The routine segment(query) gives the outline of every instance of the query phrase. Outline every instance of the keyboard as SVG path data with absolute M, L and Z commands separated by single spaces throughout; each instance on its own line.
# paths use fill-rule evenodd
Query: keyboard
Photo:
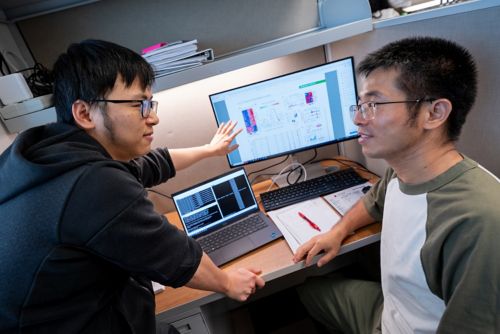
M 353 168 L 347 168 L 315 178 L 274 190 L 259 194 L 265 211 L 269 211 L 277 209 L 306 200 L 314 198 L 346 189 L 363 183 L 367 181 L 356 173 Z
M 203 238 L 197 240 L 205 253 L 210 253 L 236 240 L 251 234 L 260 229 L 267 227 L 267 223 L 258 215 L 254 215 L 232 224 L 228 227 L 208 235 Z

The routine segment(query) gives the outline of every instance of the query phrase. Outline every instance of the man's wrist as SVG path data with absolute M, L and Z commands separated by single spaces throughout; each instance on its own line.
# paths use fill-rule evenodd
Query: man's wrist
M 336 226 L 337 234 L 338 232 L 342 240 L 343 240 L 348 237 L 348 236 L 353 234 L 353 232 L 348 226 L 347 222 L 344 220 L 343 220 L 338 224 L 334 225 L 334 229 Z
M 221 286 L 222 290 L 221 292 L 226 295 L 229 295 L 229 293 L 231 289 L 231 282 L 229 276 L 230 275 L 226 272 L 221 270 L 222 274 L 221 281 Z

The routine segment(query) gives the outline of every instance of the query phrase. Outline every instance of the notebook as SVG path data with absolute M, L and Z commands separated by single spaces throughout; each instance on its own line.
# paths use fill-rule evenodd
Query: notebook
M 254 194 L 244 168 L 239 168 L 172 194 L 173 201 L 187 235 L 197 240 L 214 263 L 219 266 L 272 241 L 282 236 L 281 232 L 276 226 L 264 213 L 260 211 Z

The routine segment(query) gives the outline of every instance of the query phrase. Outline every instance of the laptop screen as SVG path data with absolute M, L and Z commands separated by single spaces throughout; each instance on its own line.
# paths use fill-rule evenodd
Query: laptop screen
M 174 193 L 172 197 L 178 213 L 187 235 L 194 237 L 207 233 L 252 212 L 258 211 L 258 206 L 244 169 L 241 168 L 203 182 L 187 189 Z

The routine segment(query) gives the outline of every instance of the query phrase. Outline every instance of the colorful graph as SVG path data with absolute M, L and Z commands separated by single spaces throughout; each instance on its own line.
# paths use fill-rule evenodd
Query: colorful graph
M 247 108 L 249 109 L 242 110 L 242 113 L 247 133 L 251 135 L 257 132 L 257 126 L 253 110 L 252 108 Z
M 307 104 L 312 104 L 314 101 L 313 93 L 310 90 L 309 92 L 305 92 L 305 99 Z

